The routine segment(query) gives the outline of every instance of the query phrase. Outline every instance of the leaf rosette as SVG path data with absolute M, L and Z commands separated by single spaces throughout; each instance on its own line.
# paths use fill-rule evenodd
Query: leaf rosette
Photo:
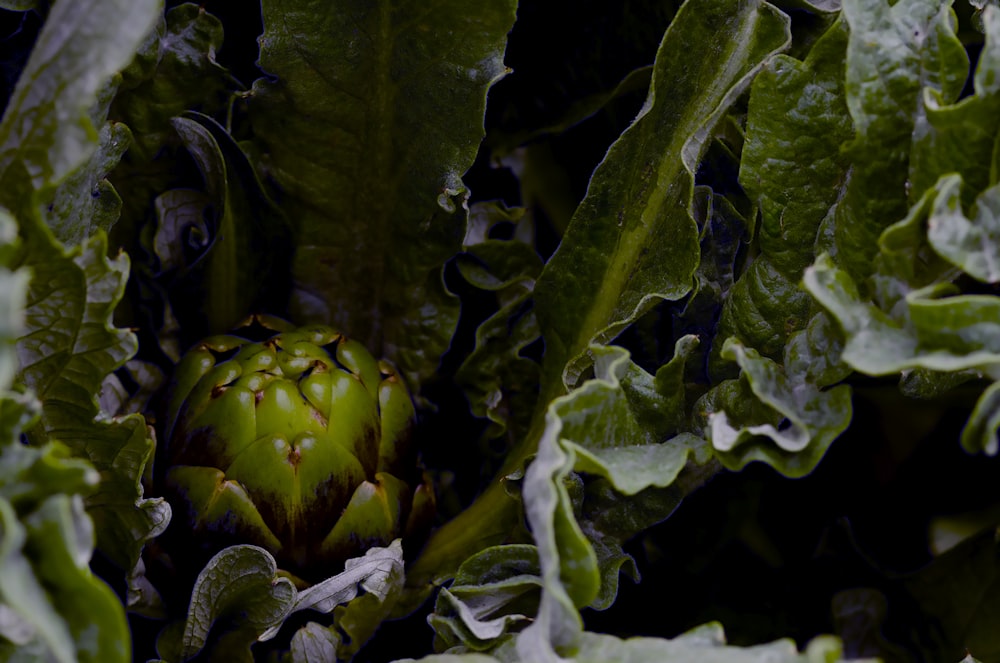
M 165 489 L 197 537 L 210 547 L 238 542 L 258 544 L 273 554 L 279 562 L 301 571 L 326 563 L 339 562 L 419 528 L 433 506 L 430 487 L 419 482 L 410 441 L 415 412 L 410 393 L 390 363 L 376 360 L 361 344 L 326 326 L 288 328 L 260 342 L 236 335 L 213 336 L 195 345 L 179 362 L 167 404 Z

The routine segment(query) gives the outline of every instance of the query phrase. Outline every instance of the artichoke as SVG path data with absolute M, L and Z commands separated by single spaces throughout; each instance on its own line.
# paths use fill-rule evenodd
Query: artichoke
M 416 412 L 404 383 L 389 362 L 375 360 L 362 345 L 325 326 L 290 327 L 258 343 L 241 335 L 213 336 L 195 345 L 179 362 L 168 400 L 165 427 L 166 448 L 163 481 L 178 518 L 211 546 L 237 542 L 257 544 L 270 551 L 280 563 L 300 570 L 357 556 L 373 545 L 385 545 L 425 521 L 434 504 L 431 489 L 417 480 L 416 464 L 409 442 Z

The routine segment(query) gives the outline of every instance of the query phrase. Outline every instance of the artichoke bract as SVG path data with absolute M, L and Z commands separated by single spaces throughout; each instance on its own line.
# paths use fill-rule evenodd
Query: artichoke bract
M 375 360 L 363 346 L 325 325 L 287 329 L 260 342 L 236 335 L 213 336 L 197 344 L 179 362 L 167 405 L 165 487 L 175 503 L 175 518 L 187 516 L 187 525 L 216 543 L 252 543 L 268 549 L 280 563 L 303 569 L 360 555 L 370 546 L 387 544 L 424 520 L 433 507 L 432 490 L 419 477 L 409 443 L 415 415 L 412 399 L 400 377 L 389 363 Z

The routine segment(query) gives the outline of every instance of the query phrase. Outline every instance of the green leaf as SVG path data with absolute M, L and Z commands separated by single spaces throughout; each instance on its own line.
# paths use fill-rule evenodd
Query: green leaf
M 975 217 L 969 220 L 963 212 L 960 192 L 964 184 L 958 175 L 946 175 L 935 185 L 936 195 L 928 222 L 928 242 L 939 255 L 977 280 L 988 283 L 1000 283 L 1000 185 L 995 185 L 985 190 L 976 198 Z
M 164 146 L 173 143 L 172 119 L 188 109 L 197 109 L 204 114 L 213 115 L 226 109 L 234 90 L 242 86 L 215 61 L 215 54 L 223 45 L 223 26 L 217 18 L 196 3 L 183 3 L 162 14 L 129 66 L 121 72 L 121 83 L 111 109 L 111 117 L 126 124 L 136 136 L 127 161 L 148 163 Z M 149 203 L 149 196 L 144 196 L 145 205 Z
M 531 297 L 536 279 L 542 268 L 542 262 L 532 245 L 533 223 L 523 209 L 507 209 L 494 204 L 476 204 L 472 209 L 464 243 L 466 251 L 456 258 L 455 264 L 465 279 L 478 288 L 496 292 L 499 310 L 476 328 L 476 346 L 458 369 L 455 380 L 463 387 L 474 415 L 488 418 L 497 424 L 488 434 L 494 438 L 507 432 L 508 438 L 517 439 L 526 432 L 537 395 L 539 364 L 521 355 L 523 350 L 538 339 L 540 335 Z M 505 224 L 514 224 L 511 240 L 489 239 L 490 231 Z
M 13 218 L 0 207 L 0 398 L 11 385 L 17 369 L 17 359 L 13 347 L 15 340 L 24 330 L 24 314 L 29 278 L 29 274 L 26 270 L 12 271 L 6 268 L 17 249 L 17 227 Z
M 464 228 L 466 191 L 460 177 L 471 166 L 484 131 L 482 125 L 487 89 L 506 72 L 501 60 L 506 36 L 514 20 L 514 0 L 472 5 L 454 0 L 425 7 L 389 0 L 322 6 L 304 1 L 263 1 L 264 30 L 259 65 L 270 77 L 256 81 L 247 103 L 263 169 L 281 187 L 285 210 L 298 223 L 299 241 L 293 265 L 296 282 L 295 308 L 298 318 L 334 324 L 378 354 L 386 354 L 406 374 L 412 388 L 433 371 L 449 343 L 457 320 L 456 305 L 441 286 L 441 266 L 458 250 Z
M 9 168 L 16 162 L 28 178 L 26 183 L 30 188 L 4 189 L 0 196 L 0 203 L 11 209 L 22 209 L 27 202 L 23 197 L 26 193 L 57 184 L 84 162 L 95 150 L 98 135 L 89 116 L 99 91 L 112 75 L 124 67 L 135 53 L 140 41 L 153 26 L 160 6 L 158 0 L 81 0 L 55 4 L 50 12 L 0 123 L 0 179 L 6 179 Z
M 985 43 L 979 56 L 973 80 L 975 94 L 953 103 L 938 90 L 931 88 L 925 89 L 922 100 L 927 123 L 918 125 L 914 139 L 910 171 L 911 201 L 937 183 L 940 176 L 950 173 L 959 174 L 967 187 L 962 193 L 964 204 L 970 205 L 974 196 L 997 181 L 997 174 L 992 166 L 997 133 L 1000 128 L 1000 15 L 996 6 L 990 6 L 982 13 Z
M 661 394 L 650 388 L 653 378 L 639 375 L 624 349 L 608 346 L 590 346 L 597 361 L 595 378 L 586 382 L 571 393 L 552 402 L 546 416 L 546 429 L 537 455 L 527 470 L 523 490 L 525 510 L 538 547 L 544 590 L 537 620 L 517 638 L 520 653 L 573 649 L 580 634 L 578 608 L 590 604 L 606 606 L 614 596 L 618 572 L 624 562 L 619 544 L 637 531 L 670 515 L 682 496 L 673 491 L 652 494 L 642 491 L 670 486 L 687 462 L 689 454 L 700 446 L 701 440 L 688 432 L 665 438 L 677 409 L 670 400 L 685 397 L 672 388 L 683 374 L 684 354 L 695 345 L 688 338 L 678 342 L 677 366 L 665 370 L 660 384 L 670 391 Z M 617 496 L 606 493 L 589 505 L 585 498 L 580 519 L 575 515 L 569 480 L 572 470 L 581 470 L 606 478 Z M 584 527 L 600 545 L 600 558 L 588 539 Z M 649 425 L 659 412 L 659 425 Z M 704 462 L 703 454 L 695 454 L 698 461 Z
M 803 328 L 809 318 L 810 298 L 798 286 L 802 270 L 813 261 L 813 250 L 821 224 L 840 194 L 849 163 L 840 147 L 853 135 L 853 124 L 847 110 L 844 77 L 844 59 L 849 37 L 845 21 L 837 20 L 813 46 L 804 62 L 781 54 L 769 60 L 751 87 L 745 143 L 740 164 L 740 180 L 749 196 L 759 205 L 761 217 L 758 232 L 759 253 L 726 299 L 717 335 L 719 339 L 735 336 L 767 357 L 778 358 L 791 333 Z M 721 353 L 721 345 L 716 344 L 713 355 Z
M 848 427 L 852 413 L 850 387 L 842 385 L 823 391 L 811 382 L 806 374 L 789 372 L 781 365 L 744 346 L 736 338 L 729 338 L 723 347 L 722 356 L 736 361 L 742 370 L 738 381 L 726 381 L 704 397 L 695 407 L 708 416 L 709 438 L 721 461 L 730 469 L 740 469 L 751 461 L 765 461 L 787 476 L 799 477 L 807 474 L 817 465 L 834 439 Z
M 518 630 L 531 621 L 537 609 L 542 584 L 536 548 L 528 545 L 508 545 L 489 548 L 469 558 L 459 569 L 451 586 L 439 592 L 434 611 L 428 618 L 428 622 L 436 632 L 435 649 L 439 651 L 461 645 L 467 650 L 482 651 L 493 648 L 501 638 Z
M 194 305 L 184 302 L 186 308 L 207 319 L 208 334 L 226 333 L 252 313 L 261 310 L 281 310 L 287 297 L 284 274 L 288 272 L 287 257 L 291 251 L 290 230 L 274 204 L 265 194 L 247 158 L 224 128 L 209 117 L 197 113 L 189 112 L 170 121 L 203 175 L 213 216 L 206 229 L 208 243 L 195 265 L 181 273 L 170 286 L 182 295 L 175 295 L 176 301 L 184 298 L 197 301 Z M 184 254 L 184 239 L 190 231 L 190 223 L 161 218 L 157 238 L 167 235 L 174 241 L 166 242 L 168 254 Z M 202 203 L 193 222 L 198 229 L 204 226 Z M 161 250 L 161 268 L 167 264 Z M 164 224 L 170 226 L 168 232 L 162 232 Z
M 808 290 L 842 327 L 846 336 L 842 359 L 856 370 L 869 375 L 887 375 L 914 368 L 922 368 L 937 371 L 955 371 L 993 366 L 1000 362 L 1000 329 L 994 321 L 1000 319 L 1000 298 L 983 295 L 967 295 L 938 298 L 941 293 L 933 286 L 908 293 L 903 302 L 888 314 L 873 304 L 861 299 L 856 286 L 847 273 L 835 267 L 829 257 L 822 256 L 806 272 L 803 279 Z
M 745 89 L 768 57 L 789 45 L 788 18 L 764 2 L 685 2 L 666 32 L 656 57 L 649 98 L 636 120 L 611 147 L 597 170 L 556 254 L 550 259 L 536 289 L 537 309 L 546 345 L 545 381 L 575 385 L 591 360 L 585 355 L 591 343 L 608 341 L 660 300 L 676 300 L 690 292 L 698 260 L 698 230 L 691 213 L 695 170 L 716 124 Z M 692 52 L 702 53 L 702 57 L 690 58 Z
M 107 101 L 102 101 L 92 114 L 93 124 L 101 126 L 98 137 L 98 148 L 81 167 L 74 170 L 56 189 L 43 214 L 47 224 L 53 231 L 58 240 L 69 245 L 81 243 L 98 230 L 109 231 L 119 218 L 122 202 L 117 192 L 106 178 L 120 160 L 132 141 L 132 136 L 127 126 L 121 123 L 103 122 L 107 114 Z M 105 92 L 105 96 L 110 96 L 110 90 Z
M 47 656 L 59 661 L 75 661 L 81 618 L 90 613 L 72 614 L 73 606 L 58 604 L 49 592 L 61 589 L 46 586 L 38 574 L 41 561 L 27 548 L 32 543 L 29 529 L 19 516 L 30 516 L 47 500 L 55 500 L 63 490 L 69 493 L 92 490 L 98 479 L 96 472 L 84 462 L 66 459 L 66 450 L 58 445 L 50 445 L 42 449 L 29 448 L 19 441 L 20 432 L 37 417 L 38 403 L 31 396 L 0 394 L 0 605 L 5 616 L 4 636 L 16 643 L 18 650 L 34 650 L 38 657 Z M 102 622 L 93 624 L 104 637 L 109 629 L 119 631 L 125 617 L 120 610 L 112 610 Z M 76 541 L 61 542 L 58 537 L 45 537 L 44 545 L 52 547 L 51 554 L 58 554 L 57 547 L 72 544 Z M 10 647 L 0 640 L 0 653 L 5 659 L 10 656 Z M 89 559 L 90 547 L 75 552 L 74 556 Z M 90 524 L 85 515 L 80 514 L 81 523 Z M 7 353 L 7 347 L 0 347 L 0 352 Z
M 328 628 L 314 622 L 310 622 L 295 633 L 291 642 L 291 660 L 297 663 L 325 663 L 336 660 L 337 654 L 337 648 L 340 642 L 338 636 Z
M 891 6 L 881 0 L 847 0 L 843 6 L 843 15 L 850 29 L 846 76 L 847 104 L 855 124 L 856 136 L 848 148 L 853 166 L 844 194 L 836 208 L 833 231 L 837 262 L 853 277 L 860 278 L 871 273 L 879 235 L 888 225 L 905 216 L 909 202 L 923 194 L 908 185 L 912 165 L 909 156 L 914 133 L 920 133 L 925 122 L 922 92 L 926 87 L 936 89 L 945 103 L 952 103 L 961 92 L 968 70 L 968 59 L 963 46 L 954 33 L 953 16 L 948 3 L 940 0 L 904 0 Z
M 385 567 L 376 566 L 360 584 L 365 593 L 335 608 L 335 624 L 342 635 L 337 651 L 342 660 L 352 660 L 358 652 L 374 635 L 379 626 L 393 611 L 402 592 L 405 579 L 400 541 L 396 540 L 387 549 L 375 548 L 368 550 L 363 558 L 347 561 L 346 570 L 352 571 L 358 568 L 369 568 L 373 561 L 377 564 L 388 562 Z
M 205 645 L 210 631 L 215 623 L 224 618 L 235 618 L 238 627 L 249 628 L 255 637 L 280 625 L 293 608 L 298 596 L 294 586 L 289 579 L 277 576 L 277 567 L 271 555 L 261 548 L 249 545 L 236 545 L 225 549 L 212 558 L 199 575 L 195 583 L 181 641 L 180 655 L 182 660 L 187 660 L 196 655 Z
M 343 572 L 305 589 L 294 596 L 287 612 L 259 635 L 259 640 L 264 641 L 275 637 L 286 616 L 301 610 L 313 610 L 328 614 L 336 609 L 335 626 L 330 629 L 331 637 L 322 642 L 335 642 L 340 656 L 352 657 L 374 633 L 378 626 L 391 612 L 400 597 L 404 578 L 401 541 L 397 538 L 387 547 L 372 547 L 363 556 L 347 560 Z M 315 629 L 311 629 L 303 638 L 315 638 Z M 366 592 L 359 596 L 359 587 Z M 344 604 L 347 608 L 338 608 Z
M 1000 431 L 1000 382 L 993 382 L 980 396 L 961 434 L 961 442 L 964 448 L 971 453 L 983 452 L 994 457 L 1000 450 L 998 446 L 998 431 Z
M 128 265 L 125 255 L 110 261 L 106 256 L 106 240 L 100 232 L 84 245 L 68 252 L 59 247 L 44 228 L 23 220 L 24 264 L 33 271 L 27 310 L 27 333 L 17 341 L 23 383 L 34 390 L 42 404 L 41 425 L 30 431 L 34 440 L 58 439 L 66 443 L 76 456 L 90 460 L 103 477 L 100 489 L 87 500 L 98 527 L 98 545 L 122 568 L 129 571 L 136 566 L 143 543 L 161 533 L 169 520 L 169 506 L 162 498 L 144 499 L 141 478 L 154 449 L 143 418 L 137 414 L 108 421 L 95 421 L 100 412 L 96 397 L 106 377 L 136 352 L 136 338 L 129 332 L 112 328 L 111 317 L 124 289 Z
M 762 663 L 766 662 L 783 663 L 824 663 L 828 661 L 840 660 L 841 650 L 839 643 L 831 638 L 817 638 L 809 644 L 805 652 L 799 653 L 793 640 L 782 640 L 767 644 L 747 647 L 735 647 L 726 645 L 721 626 L 717 624 L 707 624 L 670 640 L 657 638 L 634 638 L 623 640 L 612 636 L 586 633 L 581 643 L 581 655 L 574 660 L 583 663 L 615 660 L 624 663 L 641 663 L 659 661 L 669 661 L 673 663 Z
M 975 535 L 937 558 L 927 567 L 903 579 L 902 584 L 936 627 L 919 632 L 918 641 L 929 660 L 947 660 L 957 656 L 961 651 L 972 652 L 984 661 L 993 660 L 1000 654 L 1000 642 L 994 626 L 1000 613 L 1000 548 L 997 544 L 995 527 Z
M 21 522 L 7 499 L 0 499 L 0 589 L 0 601 L 20 617 L 22 629 L 31 629 L 31 637 L 47 658 L 68 663 L 130 660 L 128 624 L 115 593 L 91 573 L 88 566 L 93 546 L 93 530 L 79 497 L 51 493 L 26 514 Z M 61 489 L 58 484 L 48 485 L 50 491 Z M 0 655 L 6 649 L 0 644 Z

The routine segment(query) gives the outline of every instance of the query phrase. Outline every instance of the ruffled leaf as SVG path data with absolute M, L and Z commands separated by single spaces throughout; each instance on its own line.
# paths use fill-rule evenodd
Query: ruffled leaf
M 77 2 L 61 3 L 53 7 L 4 113 L 0 129 L 0 173 L 4 177 L 13 163 L 29 178 L 24 183 L 31 188 L 5 189 L 0 193 L 0 202 L 11 209 L 22 209 L 27 202 L 20 197 L 31 191 L 37 191 L 60 182 L 95 152 L 98 135 L 89 114 L 98 94 L 111 76 L 126 65 L 155 21 L 159 7 L 154 0 L 133 1 L 129 0 L 81 0 Z M 78 229 L 67 229 L 68 234 Z
M 765 461 L 788 476 L 803 476 L 812 470 L 821 459 L 830 445 L 851 421 L 852 409 L 849 386 L 842 385 L 823 391 L 810 381 L 805 374 L 788 372 L 782 365 L 761 356 L 755 350 L 745 347 L 734 337 L 725 342 L 721 356 L 736 361 L 742 370 L 739 380 L 725 381 L 696 404 L 696 409 L 708 416 L 709 438 L 721 461 L 731 469 L 740 469 L 753 460 Z
M 111 326 L 111 316 L 123 292 L 128 264 L 125 256 L 112 260 L 107 259 L 105 237 L 100 233 L 77 250 L 67 252 L 54 242 L 43 227 L 21 226 L 25 236 L 24 264 L 33 271 L 26 334 L 17 341 L 23 383 L 34 389 L 43 406 L 40 425 L 30 432 L 34 440 L 57 439 L 66 443 L 77 457 L 88 459 L 102 475 L 101 488 L 87 500 L 98 527 L 98 544 L 122 569 L 129 570 L 136 566 L 143 543 L 163 531 L 170 517 L 169 505 L 160 498 L 144 499 L 141 478 L 154 448 L 143 418 L 137 414 L 109 421 L 96 420 L 101 411 L 95 395 L 99 393 L 105 378 L 136 352 L 135 335 Z
M 909 155 L 914 133 L 922 132 L 925 121 L 922 92 L 925 87 L 936 89 L 945 103 L 952 103 L 961 92 L 968 70 L 968 59 L 963 46 L 954 33 L 953 19 L 949 4 L 938 0 L 904 0 L 891 6 L 879 0 L 847 0 L 843 6 L 843 15 L 850 29 L 846 75 L 847 103 L 857 134 L 848 148 L 853 167 L 845 191 L 836 208 L 833 231 L 838 263 L 853 277 L 864 277 L 872 272 L 872 258 L 877 254 L 877 238 L 888 225 L 905 216 L 909 202 L 921 195 L 909 185 L 911 167 Z
M 842 191 L 849 163 L 841 147 L 853 134 L 853 124 L 847 109 L 844 76 L 844 60 L 848 42 L 847 24 L 839 19 L 813 46 L 804 62 L 781 54 L 768 62 L 752 85 L 747 120 L 747 135 L 740 164 L 740 180 L 750 197 L 759 205 L 761 218 L 757 233 L 759 253 L 726 299 L 717 335 L 720 341 L 734 335 L 767 357 L 778 358 L 790 335 L 804 327 L 810 315 L 810 299 L 798 285 L 802 270 L 810 263 L 821 224 Z M 714 354 L 721 352 L 721 344 L 715 345 Z M 717 364 L 714 372 L 725 369 Z
M 684 398 L 684 392 L 673 389 L 683 372 L 684 352 L 694 344 L 678 342 L 677 364 L 663 371 L 662 393 L 650 388 L 653 378 L 640 375 L 624 350 L 609 346 L 591 346 L 597 375 L 566 396 L 554 400 L 547 413 L 546 428 L 536 457 L 529 467 L 523 488 L 525 508 L 538 548 L 544 591 L 537 621 L 519 636 L 517 648 L 523 654 L 574 648 L 581 630 L 577 608 L 590 604 L 605 608 L 616 593 L 617 575 L 625 560 L 619 546 L 626 539 L 672 513 L 683 494 L 672 486 L 691 455 L 699 464 L 708 460 L 699 450 L 702 440 L 688 433 L 669 435 L 678 407 L 670 401 Z M 585 495 L 578 516 L 569 490 L 572 471 L 580 470 L 603 477 L 611 490 L 592 489 L 590 502 Z M 647 422 L 659 419 L 659 426 Z
M 515 632 L 530 622 L 537 609 L 542 585 L 535 546 L 521 545 L 508 545 L 489 548 L 469 558 L 459 569 L 451 586 L 439 592 L 433 615 L 428 616 L 428 622 L 436 631 L 435 650 L 441 650 L 461 645 L 471 651 L 482 651 L 492 649 L 502 637 Z
M 237 621 L 237 630 L 247 629 L 253 633 L 252 637 L 245 638 L 247 645 L 270 628 L 279 626 L 290 612 L 298 596 L 295 587 L 287 578 L 279 577 L 274 559 L 263 549 L 249 545 L 236 545 L 225 549 L 212 558 L 199 575 L 194 587 L 181 641 L 180 652 L 181 660 L 187 660 L 201 651 L 214 624 L 224 618 L 231 617 Z

